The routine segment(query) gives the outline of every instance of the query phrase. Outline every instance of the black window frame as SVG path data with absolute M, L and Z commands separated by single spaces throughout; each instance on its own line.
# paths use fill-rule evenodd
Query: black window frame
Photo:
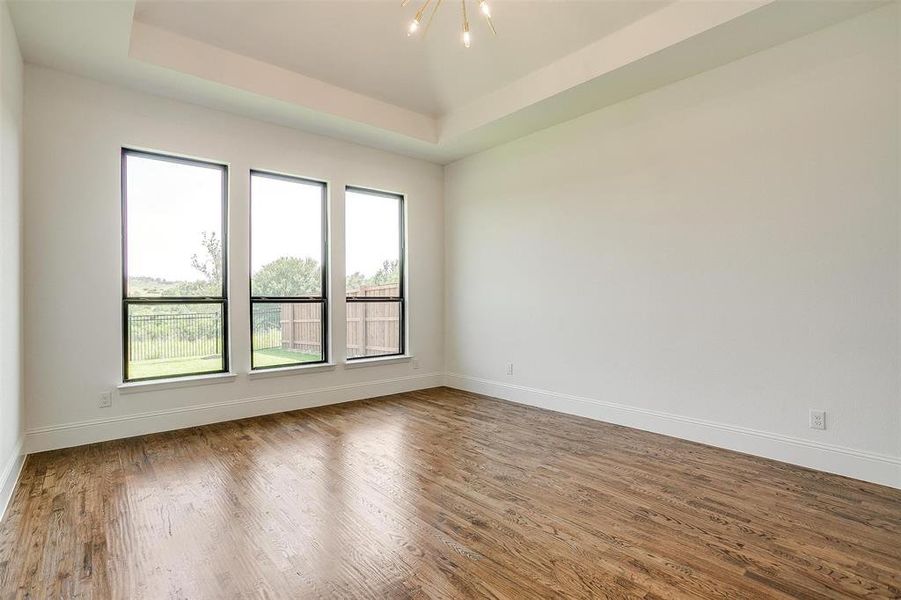
M 399 351 L 395 353 L 370 356 L 363 355 L 345 358 L 349 362 L 380 359 L 403 356 L 407 354 L 407 313 L 406 290 L 406 229 L 405 224 L 406 198 L 405 194 L 384 191 L 359 186 L 347 185 L 345 189 L 345 198 L 347 192 L 352 192 L 390 198 L 398 200 L 399 238 L 399 275 L 398 296 L 386 297 L 375 296 L 371 297 L 345 296 L 345 303 L 382 302 L 394 302 L 400 304 L 399 341 L 398 345 Z M 345 250 L 347 244 L 345 238 Z
M 122 262 L 122 334 L 123 343 L 122 358 L 122 371 L 123 383 L 128 383 L 168 379 L 174 379 L 228 373 L 230 365 L 228 293 L 228 247 L 228 196 L 229 168 L 226 164 L 158 152 L 122 147 L 120 160 L 121 196 Z M 202 296 L 180 297 L 164 296 L 158 297 L 138 296 L 130 297 L 128 293 L 128 242 L 127 231 L 128 227 L 127 212 L 127 160 L 128 156 L 134 156 L 217 170 L 221 172 L 222 285 L 221 296 Z M 204 371 L 136 378 L 130 378 L 128 373 L 129 359 L 129 306 L 134 305 L 152 305 L 154 304 L 217 304 L 221 306 L 222 314 L 222 368 L 214 371 Z
M 330 356 L 329 337 L 329 256 L 328 252 L 329 244 L 328 182 L 298 176 L 252 168 L 249 172 L 248 187 L 248 253 L 250 268 L 248 274 L 249 291 L 250 363 L 251 372 L 328 364 Z M 266 177 L 288 181 L 321 186 L 321 277 L 320 296 L 290 296 L 282 297 L 253 295 L 253 274 L 252 270 L 253 234 L 252 222 L 253 214 L 252 180 L 254 176 Z M 254 325 L 253 314 L 254 304 L 294 304 L 317 303 L 321 305 L 321 359 L 317 361 L 302 361 L 265 366 L 254 366 Z

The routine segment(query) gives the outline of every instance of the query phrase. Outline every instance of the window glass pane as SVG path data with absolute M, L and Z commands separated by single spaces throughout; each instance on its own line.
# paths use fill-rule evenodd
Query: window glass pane
M 377 288 L 387 291 L 384 286 L 393 287 L 395 291 L 388 293 L 378 293 L 370 295 L 398 295 L 397 286 L 400 280 L 400 218 L 401 198 L 367 193 L 348 189 L 346 193 L 346 226 L 346 287 L 348 296 L 369 295 L 362 291 Z
M 194 296 L 222 296 L 222 266 L 223 262 L 222 231 L 223 170 L 219 167 L 188 164 L 138 155 L 127 154 L 126 159 L 126 212 L 128 296 L 167 296 L 171 297 Z
M 223 351 L 224 343 L 223 316 L 223 305 L 217 304 L 128 304 L 128 345 L 127 352 L 128 362 L 126 379 L 140 379 L 224 371 Z
M 401 326 L 401 302 L 348 302 L 346 307 L 347 317 L 347 358 L 388 355 L 400 353 Z
M 251 177 L 251 229 L 252 295 L 269 297 L 322 296 L 322 203 L 323 185 L 314 183 L 253 173 Z
M 254 302 L 252 310 L 252 324 L 253 346 L 252 368 L 273 367 L 312 362 L 321 362 L 323 358 L 323 307 L 321 303 L 266 303 Z

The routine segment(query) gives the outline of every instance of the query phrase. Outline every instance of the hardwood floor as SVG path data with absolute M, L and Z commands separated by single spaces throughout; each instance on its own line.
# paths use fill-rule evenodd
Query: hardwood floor
M 489 597 L 522 599 L 559 597 L 658 598 L 901 598 L 901 491 L 634 430 L 521 406 L 442 387 L 379 399 L 255 418 L 29 456 L 7 518 L 0 528 L 0 594 L 4 598 L 448 598 Z

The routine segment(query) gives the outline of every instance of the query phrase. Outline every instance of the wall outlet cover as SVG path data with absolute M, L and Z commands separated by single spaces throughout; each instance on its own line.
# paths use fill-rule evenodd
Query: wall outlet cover
M 809 417 L 809 426 L 811 429 L 822 430 L 826 430 L 826 418 L 825 411 L 821 410 L 810 410 Z

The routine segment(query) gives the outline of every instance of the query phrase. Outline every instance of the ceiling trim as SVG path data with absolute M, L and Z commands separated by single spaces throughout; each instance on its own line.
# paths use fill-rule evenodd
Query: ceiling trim
M 683 42 L 692 37 L 740 17 L 769 4 L 777 0 L 760 0 L 721 2 L 699 2 L 691 0 L 678 0 L 581 49 L 525 76 L 501 89 L 444 116 L 440 122 L 440 141 L 448 141 L 590 81 L 604 76 L 618 69 Z
M 430 161 L 445 164 L 727 63 L 887 4 L 889 0 L 831 0 L 827 2 L 799 2 L 795 0 L 675 0 L 593 43 L 439 118 L 427 115 L 135 20 L 133 0 L 114 2 L 14 2 L 9 5 L 26 62 L 43 65 L 114 84 Z
M 129 53 L 130 58 L 304 107 L 308 109 L 383 129 L 419 140 L 432 143 L 438 143 L 437 122 L 434 118 L 273 65 L 176 34 L 135 20 L 132 25 Z
M 448 156 L 458 159 L 670 84 L 886 5 L 884 0 L 841 2 L 799 2 L 792 0 L 761 0 L 753 2 L 732 2 L 710 3 L 683 1 L 654 13 L 598 42 L 465 107 L 442 119 L 439 145 Z

